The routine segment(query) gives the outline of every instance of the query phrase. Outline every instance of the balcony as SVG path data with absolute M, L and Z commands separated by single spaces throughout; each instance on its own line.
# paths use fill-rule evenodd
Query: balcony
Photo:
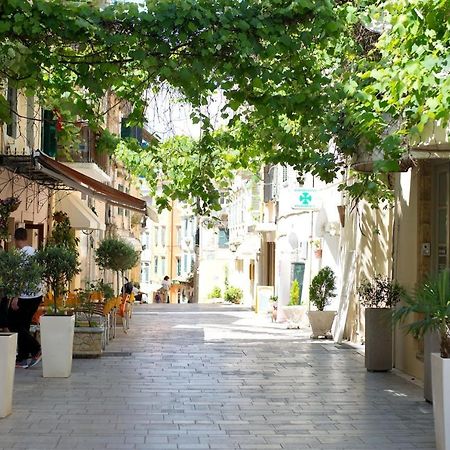
M 74 148 L 64 153 L 59 153 L 57 159 L 67 166 L 103 183 L 107 183 L 111 182 L 111 177 L 107 174 L 108 160 L 108 154 L 98 154 L 95 149 L 95 134 L 87 127 L 82 127 L 80 134 L 80 143 Z

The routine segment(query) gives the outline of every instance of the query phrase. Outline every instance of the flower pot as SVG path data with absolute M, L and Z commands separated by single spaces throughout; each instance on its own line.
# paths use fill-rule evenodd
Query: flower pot
M 73 346 L 74 334 L 75 316 L 42 316 L 40 320 L 40 327 L 42 351 L 43 377 L 69 377 L 71 373 L 72 364 Z
M 382 371 L 388 371 L 392 370 L 393 364 L 393 356 L 392 347 L 393 339 L 392 316 L 392 310 L 389 308 L 366 308 L 365 313 L 365 361 L 366 369 L 373 372 Z
M 17 333 L 0 333 L 0 414 L 0 419 L 11 414 L 12 410 L 13 389 L 14 381 L 17 343 Z
M 315 252 L 314 253 L 315 257 L 319 259 L 323 257 L 322 256 L 323 250 L 321 249 L 317 249 L 313 251 Z
M 296 305 L 294 306 L 283 306 L 282 309 L 284 315 L 288 323 L 288 328 L 300 328 L 302 324 L 304 317 L 306 309 L 303 305 Z
M 316 339 L 320 337 L 323 337 L 331 339 L 332 338 L 331 329 L 336 315 L 336 311 L 309 311 L 308 314 L 309 321 L 312 329 L 312 333 L 311 338 Z
M 436 446 L 437 450 L 450 450 L 450 359 L 443 359 L 438 352 L 431 355 L 432 375 L 433 409 L 435 426 Z
M 75 327 L 73 345 L 73 356 L 81 358 L 92 358 L 101 356 L 103 348 L 104 327 Z
M 438 331 L 428 331 L 424 337 L 424 377 L 423 381 L 424 385 L 424 397 L 426 401 L 432 403 L 433 399 L 432 392 L 432 380 L 431 361 L 431 357 L 433 353 L 438 353 L 440 350 L 440 335 Z

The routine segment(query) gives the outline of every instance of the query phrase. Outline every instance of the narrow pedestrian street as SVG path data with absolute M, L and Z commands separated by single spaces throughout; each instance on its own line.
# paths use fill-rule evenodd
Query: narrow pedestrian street
M 367 373 L 362 356 L 353 348 L 328 341 L 310 341 L 307 334 L 258 318 L 253 312 L 232 306 L 185 305 L 136 305 L 129 334 L 120 333 L 100 359 L 75 359 L 70 379 L 43 379 L 40 366 L 27 370 L 16 370 L 14 413 L 0 422 L 0 449 L 6 449 L 230 449 L 365 449 L 369 450 L 434 449 L 432 407 L 423 401 L 421 388 L 394 373 Z

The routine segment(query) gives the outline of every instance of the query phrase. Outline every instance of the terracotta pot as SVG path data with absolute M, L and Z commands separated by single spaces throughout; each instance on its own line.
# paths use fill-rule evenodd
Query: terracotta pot
M 315 257 L 319 259 L 323 257 L 322 256 L 323 250 L 321 249 L 318 249 L 314 250 Z

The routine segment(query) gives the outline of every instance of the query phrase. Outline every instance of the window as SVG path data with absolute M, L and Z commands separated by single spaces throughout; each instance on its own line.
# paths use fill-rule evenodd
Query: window
M 182 270 L 181 262 L 181 258 L 177 257 L 176 260 L 177 272 L 177 276 L 181 276 Z
M 185 253 L 184 252 L 183 259 L 183 272 L 186 273 L 188 272 L 188 255 Z
M 282 179 L 283 183 L 288 181 L 288 168 L 287 166 L 283 166 L 282 171 Z
M 34 104 L 35 100 L 33 96 L 29 96 L 27 99 L 27 118 L 28 116 L 26 127 L 26 134 L 27 144 L 32 151 L 35 146 L 34 121 L 33 119 L 35 114 L 34 108 Z
M 177 232 L 177 245 L 180 246 L 181 246 L 182 240 L 182 235 L 181 226 L 177 226 L 176 228 Z
M 166 259 L 165 257 L 161 257 L 161 271 L 163 276 L 165 276 L 166 272 Z
M 154 232 L 154 245 L 157 246 L 159 245 L 159 228 L 156 226 L 155 225 Z
M 43 113 L 42 141 L 42 147 L 45 154 L 52 157 L 56 157 L 57 145 L 56 122 L 54 119 L 54 113 L 48 110 L 44 110 Z
M 142 274 L 141 278 L 143 283 L 148 283 L 150 280 L 150 264 L 145 262 L 142 267 Z
M 154 259 L 154 273 L 157 274 L 158 274 L 158 268 L 159 270 L 158 263 L 159 261 L 157 256 L 155 256 Z
M 125 217 L 129 217 L 130 213 L 131 212 L 127 209 L 124 210 L 125 216 Z M 130 193 L 130 189 L 129 188 L 125 188 L 124 191 L 125 192 L 128 194 Z
M 9 107 L 11 111 L 11 122 L 7 126 L 7 135 L 13 138 L 17 138 L 17 125 L 18 125 L 17 106 L 18 101 L 17 94 L 17 89 L 10 87 L 8 87 L 7 92 L 7 99 Z
M 161 244 L 164 248 L 166 245 L 166 228 L 167 227 L 163 226 L 161 228 Z
M 229 244 L 229 229 L 227 228 L 221 228 L 219 229 L 218 238 L 218 242 L 219 248 L 227 248 Z
M 150 234 L 147 230 L 147 232 L 143 233 L 142 240 L 142 244 L 145 250 L 148 250 L 150 247 Z

